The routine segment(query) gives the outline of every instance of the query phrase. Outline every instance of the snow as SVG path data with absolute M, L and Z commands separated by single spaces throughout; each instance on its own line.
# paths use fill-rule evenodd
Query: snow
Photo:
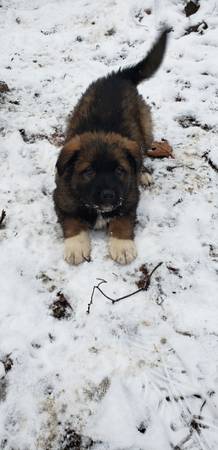
M 217 40 L 218 6 L 216 1 L 200 1 L 199 12 L 187 18 L 184 13 L 184 2 L 171 0 L 160 1 L 106 0 L 50 0 L 0 0 L 1 54 L 0 79 L 8 84 L 10 93 L 0 94 L 1 110 L 0 138 L 1 182 L 0 211 L 5 208 L 7 216 L 0 230 L 0 449 L 5 450 L 54 450 L 79 449 L 70 440 L 70 429 L 89 442 L 81 447 L 96 450 L 151 450 L 190 449 L 216 450 L 218 443 L 218 299 L 217 295 L 218 255 L 217 221 L 218 217 L 217 172 L 203 155 L 208 151 L 208 158 L 217 166 L 218 80 Z M 53 208 L 54 168 L 60 146 L 55 145 L 54 135 L 64 130 L 67 116 L 89 83 L 112 70 L 138 61 L 149 49 L 162 22 L 166 22 L 173 28 L 163 66 L 154 77 L 140 86 L 139 90 L 152 107 L 156 139 L 167 138 L 174 149 L 175 159 L 148 160 L 144 163 L 153 170 L 154 185 L 141 192 L 136 233 L 138 257 L 130 266 L 120 267 L 108 258 L 105 233 L 97 231 L 92 232 L 92 262 L 77 267 L 69 266 L 63 259 L 63 244 L 61 231 Z M 150 272 L 159 262 L 163 262 L 152 278 L 149 290 L 113 305 L 96 290 L 90 314 L 86 313 L 93 287 L 101 277 L 108 282 L 100 287 L 113 299 L 134 291 L 141 274 L 139 268 L 144 263 Z M 51 305 L 58 299 L 58 292 L 62 292 L 70 305 L 70 317 L 59 320 L 52 315 Z M 209 26 L 202 33 L 194 32 L 185 35 L 185 30 L 203 21 Z M 9 356 L 14 364 L 8 369 L 5 362 Z

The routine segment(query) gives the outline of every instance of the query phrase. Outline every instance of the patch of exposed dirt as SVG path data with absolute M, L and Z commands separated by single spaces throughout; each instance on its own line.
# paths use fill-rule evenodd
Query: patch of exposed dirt
M 71 317 L 72 312 L 72 308 L 70 304 L 66 298 L 63 293 L 59 292 L 57 294 L 57 299 L 50 305 L 49 309 L 50 309 L 52 314 L 55 318 L 60 320 L 63 319 L 67 319 Z
M 19 131 L 24 142 L 30 144 L 34 143 L 39 140 L 48 140 L 51 144 L 56 146 L 58 147 L 64 144 L 64 134 L 60 129 L 56 128 L 55 127 L 55 131 L 51 134 L 47 135 L 43 133 L 28 133 L 25 129 L 21 128 L 23 129 L 19 129 Z
M 141 273 L 140 277 L 138 281 L 136 281 L 136 284 L 139 289 L 144 288 L 144 287 L 146 284 L 148 280 L 149 276 L 149 272 L 145 264 L 144 264 L 140 266 L 139 270 Z
M 0 93 L 6 93 L 10 91 L 10 90 L 8 86 L 4 81 L 0 81 Z
M 79 434 L 73 429 L 69 427 L 67 427 L 61 440 L 59 446 L 60 444 L 59 450 L 83 450 L 90 449 L 93 445 L 94 444 L 93 440 L 87 437 L 85 437 Z
M 209 124 L 199 122 L 195 117 L 191 116 L 182 116 L 177 119 L 177 120 L 179 124 L 182 128 L 194 127 L 198 127 L 205 131 L 210 131 L 212 128 L 212 126 L 208 125 Z
M 190 0 L 192 1 L 188 1 L 185 6 L 184 10 L 186 17 L 189 17 L 194 14 L 199 10 L 200 6 L 201 5 L 197 2 L 199 1 L 194 1 Z

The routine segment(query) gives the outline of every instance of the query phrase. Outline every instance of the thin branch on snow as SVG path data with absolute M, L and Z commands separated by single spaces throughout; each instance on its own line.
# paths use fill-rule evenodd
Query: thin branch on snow
M 212 169 L 218 173 L 218 167 L 211 159 L 208 155 L 209 155 L 209 151 L 207 151 L 202 155 L 202 159 L 203 157 L 208 163 Z
M 91 306 L 93 303 L 95 291 L 97 290 L 106 298 L 111 301 L 112 304 L 114 304 L 125 299 L 137 294 L 138 293 L 142 291 L 147 291 L 150 286 L 151 280 L 151 278 L 154 273 L 163 263 L 164 262 L 160 262 L 160 263 L 156 265 L 152 271 L 148 275 L 147 279 L 145 282 L 144 286 L 129 294 L 123 296 L 116 299 L 111 298 L 111 297 L 104 293 L 100 287 L 102 284 L 107 283 L 107 281 L 103 279 L 98 279 L 100 278 L 96 279 L 101 281 L 97 284 L 99 285 L 94 285 L 92 292 L 90 301 L 86 312 L 88 313 L 89 315 Z
M 6 217 L 6 211 L 3 209 L 1 213 L 0 220 L 0 227 L 4 221 Z
M 167 171 L 171 172 L 175 169 L 183 168 L 186 169 L 195 170 L 195 167 L 189 166 L 184 164 L 180 164 L 180 165 L 171 166 L 167 166 L 166 169 Z
M 104 283 L 107 283 L 107 281 L 102 279 L 97 278 L 97 280 L 100 280 L 100 283 L 98 285 L 94 285 L 92 292 L 90 301 L 88 305 L 87 311 L 86 311 L 88 315 L 90 313 L 90 309 L 92 304 L 93 304 L 94 294 L 96 289 L 100 290 L 99 289 L 99 286 Z

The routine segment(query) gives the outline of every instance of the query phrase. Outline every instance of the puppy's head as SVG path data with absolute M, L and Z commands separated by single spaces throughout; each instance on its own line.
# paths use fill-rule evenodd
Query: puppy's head
M 103 212 L 109 212 L 114 210 L 121 206 L 128 197 L 130 190 L 137 181 L 137 176 L 142 164 L 142 158 L 140 149 L 137 143 L 114 133 L 84 133 L 73 138 L 65 145 L 60 154 L 57 163 L 57 168 L 59 176 L 64 177 L 74 197 L 84 206 Z

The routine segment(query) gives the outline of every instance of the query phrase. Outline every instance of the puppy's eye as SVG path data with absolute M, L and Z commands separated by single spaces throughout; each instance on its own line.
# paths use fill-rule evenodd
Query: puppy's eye
M 122 176 L 126 174 L 126 172 L 124 168 L 120 166 L 119 165 L 116 169 L 116 174 L 121 177 Z
M 94 169 L 93 171 L 92 167 L 89 167 L 82 172 L 82 176 L 87 179 L 90 178 L 92 178 L 95 174 Z

